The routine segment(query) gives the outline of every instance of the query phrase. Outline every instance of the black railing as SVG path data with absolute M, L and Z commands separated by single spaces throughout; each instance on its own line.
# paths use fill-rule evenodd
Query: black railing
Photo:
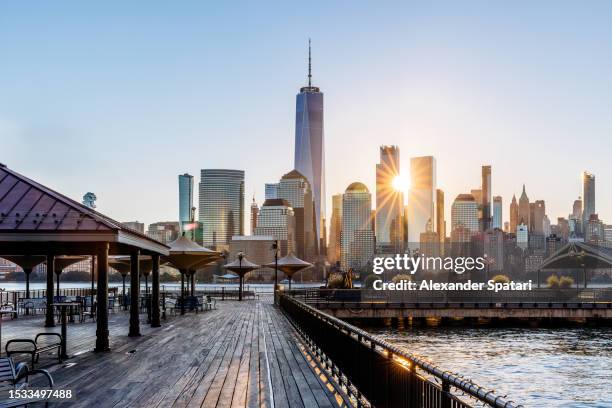
M 387 342 L 341 320 L 328 315 L 286 294 L 279 294 L 279 305 L 309 344 L 310 348 L 327 367 L 349 394 L 358 406 L 369 405 L 375 407 L 464 408 L 476 403 L 499 408 L 513 408 L 521 406 L 458 375 L 443 370 L 424 359 L 414 356 Z
M 573 304 L 584 303 L 598 304 L 598 308 L 612 306 L 612 288 L 588 289 L 551 289 L 511 290 L 498 292 L 483 290 L 463 291 L 455 290 L 423 291 L 417 290 L 413 291 L 403 290 L 398 291 L 365 289 L 304 289 L 292 291 L 292 295 L 301 299 L 308 303 L 342 302 L 351 303 L 357 302 L 372 303 L 390 303 L 410 305 L 434 303 L 439 304 L 448 304 L 453 307 L 459 304 L 481 303 L 500 304 L 538 304 L 542 306 L 559 303 Z
M 26 290 L 8 290 L 6 291 L 0 291 L 0 305 L 9 304 L 17 305 L 20 299 L 26 299 Z M 91 288 L 60 288 L 59 293 L 54 290 L 54 296 L 81 296 L 83 297 L 91 295 Z M 46 289 L 31 289 L 29 298 L 42 298 L 46 297 Z M 118 288 L 109 288 L 109 292 L 116 292 Z

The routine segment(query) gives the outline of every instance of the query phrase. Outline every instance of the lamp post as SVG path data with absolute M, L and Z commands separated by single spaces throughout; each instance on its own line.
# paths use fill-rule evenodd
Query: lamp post
M 273 252 L 274 250 L 275 264 L 275 269 L 274 282 L 275 280 L 274 286 L 274 290 L 275 294 L 278 289 L 278 240 L 275 240 L 272 246 Z
M 244 257 L 244 256 L 243 252 L 239 252 L 237 255 L 239 262 L 239 267 L 241 271 L 239 274 L 239 301 L 242 301 L 243 285 L 243 280 L 242 265 L 242 261 Z

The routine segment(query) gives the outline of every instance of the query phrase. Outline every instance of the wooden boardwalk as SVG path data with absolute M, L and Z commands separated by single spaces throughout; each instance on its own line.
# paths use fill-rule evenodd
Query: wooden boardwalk
M 56 388 L 70 388 L 76 391 L 77 401 L 66 406 L 92 407 L 303 407 L 307 408 L 345 406 L 345 402 L 313 362 L 294 330 L 280 311 L 266 301 L 219 302 L 217 310 L 183 316 L 169 317 L 160 328 L 153 329 L 142 323 L 142 337 L 128 338 L 128 314 L 121 312 L 111 314 L 109 320 L 111 351 L 107 353 L 91 353 L 95 343 L 95 324 L 90 322 L 68 324 L 68 352 L 72 357 L 61 365 L 50 356 L 41 356 L 40 366 L 49 368 L 56 382 Z M 35 333 L 47 330 L 59 332 L 59 327 L 44 330 L 41 318 L 21 318 L 13 321 L 3 320 L 2 345 L 10 338 L 20 337 L 33 338 Z

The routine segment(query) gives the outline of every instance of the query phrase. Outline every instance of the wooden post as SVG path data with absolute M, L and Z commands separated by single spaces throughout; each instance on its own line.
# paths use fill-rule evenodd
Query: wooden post
M 152 260 L 152 295 L 151 302 L 152 312 L 151 327 L 161 327 L 160 319 L 159 298 L 159 262 L 160 258 L 159 254 L 151 254 Z
M 95 268 L 96 260 L 94 255 L 92 255 L 91 258 L 91 269 L 90 267 L 91 273 L 91 283 L 90 304 L 90 313 L 93 319 L 93 312 L 94 294 L 94 290 L 95 290 L 94 286 Z
M 191 296 L 195 296 L 195 275 L 196 271 L 194 270 L 191 271 L 191 277 L 190 275 L 191 281 Z
M 61 270 L 57 270 L 55 271 L 56 275 L 56 295 L 59 296 L 60 296 L 60 275 L 62 271 Z
M 139 313 L 140 276 L 139 271 L 139 260 L 140 250 L 134 250 L 130 255 L 130 262 L 131 266 L 130 271 L 130 308 L 129 335 L 131 337 L 140 336 Z
M 110 351 L 109 342 L 108 317 L 108 261 L 109 243 L 103 243 L 98 251 L 97 256 L 97 319 L 96 342 L 95 351 L 99 352 Z
M 127 298 L 125 282 L 127 273 L 125 272 L 120 274 L 122 275 L 122 278 L 123 283 L 122 292 L 122 298 L 123 310 L 126 311 L 127 311 Z
M 187 273 L 187 270 L 183 269 L 180 270 L 181 278 L 181 315 L 185 315 L 185 288 L 184 290 L 185 282 L 185 273 Z
M 47 266 L 46 289 L 46 314 L 45 327 L 55 327 L 53 308 L 54 298 L 54 292 L 53 277 L 55 273 L 55 266 L 54 262 L 55 258 L 55 254 L 49 253 L 47 256 Z

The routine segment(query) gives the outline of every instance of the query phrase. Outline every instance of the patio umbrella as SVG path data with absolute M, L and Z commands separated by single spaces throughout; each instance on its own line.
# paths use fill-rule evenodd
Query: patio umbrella
M 67 267 L 88 258 L 84 256 L 55 256 L 55 271 L 57 279 L 56 284 L 56 288 L 57 296 L 59 296 L 60 284 L 60 275 L 66 267 Z
M 184 276 L 190 268 L 201 264 L 206 261 L 211 262 L 221 258 L 221 254 L 201 246 L 187 238 L 184 233 L 178 239 L 168 244 L 170 246 L 169 255 L 163 257 L 164 260 L 179 270 L 181 274 L 181 314 L 184 314 Z
M 245 274 L 254 270 L 260 268 L 260 266 L 251 262 L 246 258 L 241 251 L 237 256 L 237 257 L 234 261 L 223 266 L 225 269 L 229 270 L 238 274 L 240 279 L 239 284 L 239 301 L 243 300 L 242 299 L 243 285 L 243 279 Z
M 126 277 L 129 272 L 131 267 L 130 264 L 125 262 L 122 258 L 126 257 L 110 257 L 109 260 L 109 265 L 114 269 L 119 272 L 122 276 L 123 282 L 122 294 L 123 298 L 123 302 L 122 302 L 124 310 L 127 310 L 127 298 L 125 284 Z
M 280 259 L 279 258 L 277 263 L 273 262 L 266 265 L 268 267 L 274 268 L 276 264 L 280 270 L 287 275 L 289 282 L 289 291 L 291 288 L 292 276 L 296 273 L 305 269 L 312 266 L 312 264 L 308 262 L 301 260 L 291 253 Z
M 19 266 L 23 269 L 26 276 L 26 298 L 30 299 L 30 291 L 29 287 L 30 279 L 30 275 L 34 267 L 46 261 L 46 256 L 32 255 L 23 255 L 19 256 L 3 256 L 3 258 Z M 26 308 L 26 314 L 29 314 L 29 308 Z

